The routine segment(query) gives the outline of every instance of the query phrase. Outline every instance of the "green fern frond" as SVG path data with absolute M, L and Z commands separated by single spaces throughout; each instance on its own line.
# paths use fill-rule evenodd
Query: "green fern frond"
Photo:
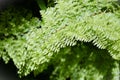
M 74 70 L 78 71 L 77 75 L 82 76 L 81 79 L 85 80 L 85 76 L 87 76 L 87 79 L 94 80 L 97 78 L 93 75 L 95 73 L 88 73 L 93 71 L 93 72 L 97 73 L 96 76 L 99 76 L 98 80 L 100 80 L 104 78 L 109 72 L 105 71 L 109 71 L 108 66 L 111 69 L 115 67 L 111 66 L 118 60 L 119 62 L 120 58 L 120 26 L 119 28 L 120 22 L 120 18 L 118 13 L 120 9 L 120 8 L 116 9 L 117 8 L 111 4 L 115 3 L 110 0 L 105 1 L 103 0 L 57 0 L 57 4 L 53 7 L 48 8 L 45 10 L 41 10 L 42 19 L 41 21 L 37 18 L 33 17 L 31 13 L 29 14 L 22 12 L 22 14 L 19 10 L 18 13 L 9 11 L 9 9 L 7 12 L 3 12 L 0 19 L 0 35 L 4 35 L 0 39 L 0 57 L 1 57 L 7 62 L 11 59 L 12 59 L 14 63 L 19 70 L 18 72 L 21 76 L 25 76 L 29 74 L 34 70 L 35 74 L 42 72 L 44 70 L 51 64 L 55 66 L 55 71 L 53 71 L 53 75 L 51 75 L 51 79 L 52 79 L 54 75 L 58 70 L 57 80 L 61 78 L 63 78 L 61 80 L 65 79 L 71 75 L 72 79 L 75 80 L 80 78 L 81 77 L 77 77 L 73 74 Z M 107 66 L 103 72 L 104 73 L 100 73 L 102 67 L 97 66 L 101 59 L 99 58 L 102 58 L 105 62 L 103 63 L 107 65 Z M 91 43 L 100 49 L 100 50 L 96 49 L 95 47 L 91 49 L 91 46 L 83 44 L 84 45 L 78 44 L 78 42 L 84 42 Z M 71 72 L 67 74 L 64 64 L 67 65 L 71 64 L 69 65 L 71 66 L 67 66 L 67 70 Z M 82 62 L 86 61 L 84 65 L 80 65 L 79 64 L 80 61 L 83 64 Z M 55 61 L 56 65 L 51 63 L 51 61 Z M 61 61 L 60 65 L 56 66 L 59 61 Z M 73 63 L 68 63 L 72 59 Z M 65 74 L 64 76 L 62 72 L 66 72 Z M 42 29 L 37 27 L 42 26 Z M 82 45 L 79 47 L 73 47 L 76 46 L 80 46 L 78 45 Z M 78 55 L 76 56 L 75 54 L 74 56 L 74 52 Z M 24 16 L 28 14 L 28 17 Z M 77 67 L 79 65 L 81 68 Z M 93 68 L 90 70 L 91 66 Z M 85 75 L 83 75 L 85 70 Z M 92 64 L 92 62 L 94 63 L 96 64 Z M 73 49 L 70 47 L 75 48 Z M 65 48 L 68 47 L 68 49 Z M 102 54 L 104 53 L 105 55 Z M 110 60 L 111 62 L 108 61 Z M 109 62 L 108 64 L 106 63 Z M 81 74 L 78 73 L 80 72 Z

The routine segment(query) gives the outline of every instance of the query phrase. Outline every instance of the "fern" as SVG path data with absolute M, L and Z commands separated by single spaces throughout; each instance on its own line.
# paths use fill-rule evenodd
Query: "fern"
M 49 65 L 53 65 L 54 67 L 53 73 L 52 73 L 50 78 L 53 80 L 64 80 L 68 78 L 70 78 L 73 80 L 96 80 L 96 76 L 98 80 L 104 79 L 105 80 L 110 78 L 107 76 L 111 76 L 110 79 L 116 80 L 118 79 L 120 54 L 120 26 L 119 28 L 120 22 L 120 16 L 119 14 L 120 10 L 119 5 L 111 0 L 103 1 L 105 0 L 56 0 L 57 4 L 53 7 L 50 7 L 45 10 L 41 10 L 40 12 L 42 16 L 42 20 L 41 21 L 37 18 L 33 17 L 32 14 L 28 13 L 25 11 L 21 12 L 19 10 L 16 15 L 16 8 L 14 13 L 14 9 L 3 12 L 0 19 L 1 19 L 0 28 L 0 35 L 4 35 L 0 39 L 0 55 L 6 62 L 6 63 L 11 59 L 12 59 L 14 63 L 19 70 L 18 72 L 21 76 L 25 76 L 29 74 L 33 71 L 35 75 L 39 74 L 39 73 L 43 72 L 43 70 L 47 69 Z M 104 66 L 100 66 L 101 62 L 101 58 Z M 91 47 L 91 44 L 89 46 L 89 42 L 90 43 L 94 44 Z M 42 26 L 42 29 L 37 27 Z M 95 76 L 93 75 L 96 74 Z
M 112 42 L 119 40 L 119 19 L 114 13 L 110 12 L 107 13 L 99 11 L 103 8 L 101 7 L 106 7 L 104 6 L 99 6 L 99 8 L 97 8 L 97 5 L 101 5 L 100 4 L 96 2 L 96 5 L 95 2 L 96 1 L 89 3 L 91 5 L 84 5 L 87 3 L 84 3 L 78 4 L 83 1 L 81 1 L 72 3 L 72 1 L 61 2 L 61 6 L 57 5 L 59 6 L 56 5 L 56 9 L 51 8 L 49 11 L 43 12 L 43 21 L 46 21 L 43 23 L 46 23 L 43 27 L 45 26 L 46 28 L 49 24 L 52 27 L 59 25 L 59 29 L 61 26 L 61 28 L 63 27 L 70 30 L 64 32 L 68 32 L 64 34 L 67 35 L 74 37 L 78 40 L 88 42 L 93 41 L 94 44 L 100 48 L 107 49 L 108 49 L 111 54 L 115 59 L 119 59 L 119 52 L 118 54 L 117 49 L 114 53 L 110 52 L 114 50 L 109 49 L 113 46 L 111 45 L 112 43 L 115 44 Z M 91 11 L 91 10 L 93 6 L 97 9 L 93 11 Z M 88 7 L 86 7 L 81 9 L 81 7 L 85 7 L 83 6 L 89 6 L 88 9 L 84 9 Z M 93 14 L 97 14 L 96 12 L 100 12 L 100 14 L 96 15 Z M 73 24 L 73 22 L 76 23 L 78 24 Z M 74 7 L 75 5 L 79 5 L 75 7 Z M 67 23 L 71 23 L 72 24 L 67 24 Z M 63 6 L 64 4 L 64 8 L 62 8 Z M 70 10 L 72 7 L 72 11 Z M 62 17 L 59 19 L 57 18 Z M 114 30 L 110 29 L 113 28 Z M 71 17 L 69 16 L 70 14 L 71 16 Z M 119 43 L 118 41 L 117 45 Z M 49 19 L 47 18 L 50 17 Z M 99 22 L 99 26 L 98 24 Z M 109 42 L 110 44 L 108 44 Z M 113 22 L 114 21 L 116 22 Z M 76 29 L 77 28 L 79 29 Z M 83 36 L 80 36 L 81 35 Z
M 119 67 L 115 67 L 114 63 L 115 63 L 117 62 L 113 59 L 111 57 L 107 51 L 108 50 L 101 50 L 97 48 L 94 46 L 93 46 L 89 43 L 81 43 L 79 42 L 76 46 L 72 47 L 68 47 L 63 49 L 61 49 L 60 53 L 59 53 L 53 57 L 53 60 L 52 58 L 51 62 L 55 67 L 55 69 L 52 74 L 51 79 L 52 80 L 67 80 L 65 79 L 70 78 L 72 80 L 86 80 L 84 79 L 91 80 L 105 80 L 115 78 L 112 75 L 112 69 L 115 69 Z M 118 73 L 117 76 L 116 80 L 118 80 Z M 102 62 L 100 61 L 103 60 Z M 59 60 L 58 58 L 59 56 Z

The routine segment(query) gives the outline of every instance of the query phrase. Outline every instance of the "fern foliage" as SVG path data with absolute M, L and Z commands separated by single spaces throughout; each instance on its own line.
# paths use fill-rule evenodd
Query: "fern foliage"
M 65 1 L 59 1 L 60 4 L 56 5 L 56 8 L 52 8 L 48 9 L 48 11 L 42 13 L 43 17 L 44 24 L 43 27 L 45 27 L 49 26 L 49 27 L 49 28 L 53 28 L 55 25 L 55 28 L 57 28 L 56 24 L 57 26 L 58 24 L 60 29 L 54 33 L 59 32 L 63 30 L 67 30 L 63 32 L 65 32 L 65 35 L 69 36 L 74 39 L 77 40 L 88 42 L 93 42 L 93 44 L 102 49 L 106 49 L 110 52 L 113 57 L 114 58 L 119 60 L 120 59 L 119 50 L 119 44 L 116 42 L 120 39 L 119 35 L 120 30 L 119 25 L 120 22 L 118 17 L 115 13 L 109 12 L 105 12 L 108 10 L 106 10 L 102 12 L 101 10 L 105 7 L 109 10 L 110 4 L 106 2 L 106 3 L 103 4 L 108 4 L 107 6 L 105 5 L 103 6 L 102 4 L 104 3 L 97 1 L 89 2 L 89 3 L 82 1 L 78 1 L 74 0 L 76 1 L 69 1 L 63 2 Z M 115 48 L 115 44 L 117 47 L 117 49 L 112 49 Z M 93 6 L 95 7 L 93 11 Z M 111 9 L 114 10 L 114 8 Z M 61 17 L 60 18 L 60 19 L 57 18 Z M 50 17 L 49 19 L 47 18 Z M 105 2 L 104 0 L 103 2 Z M 72 8 L 72 12 L 71 10 Z M 52 25 L 50 26 L 48 25 Z M 77 24 L 74 24 L 75 23 Z
M 53 65 L 54 69 L 50 77 L 51 80 L 65 80 L 70 78 L 72 80 L 109 80 L 119 80 L 119 76 L 120 44 L 120 17 L 119 12 L 120 14 L 120 8 L 118 4 L 112 0 L 56 0 L 56 3 L 54 7 L 49 7 L 45 10 L 41 10 L 40 12 L 42 16 L 42 21 L 32 16 L 32 13 L 27 10 L 22 9 L 22 13 L 17 9 L 12 9 L 4 11 L 0 16 L 0 53 L 0 57 L 7 63 L 11 58 L 14 63 L 19 70 L 18 72 L 21 76 L 25 76 L 33 72 L 37 75 L 47 69 L 49 65 Z

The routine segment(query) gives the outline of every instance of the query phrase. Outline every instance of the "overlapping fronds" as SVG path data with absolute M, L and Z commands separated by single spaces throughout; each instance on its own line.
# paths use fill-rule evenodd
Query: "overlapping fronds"
M 38 72 L 42 72 L 50 64 L 52 59 L 57 59 L 57 58 L 52 58 L 59 53 L 64 56 L 65 52 L 65 51 L 61 53 L 61 48 L 64 48 L 70 46 L 74 46 L 78 44 L 77 41 L 84 42 L 90 42 L 94 45 L 100 49 L 104 49 L 108 51 L 108 52 L 104 51 L 99 53 L 99 54 L 104 53 L 105 55 L 109 53 L 112 57 L 109 58 L 112 60 L 118 60 L 119 62 L 120 58 L 120 16 L 119 14 L 120 10 L 119 5 L 118 5 L 114 2 L 112 2 L 112 0 L 61 0 L 56 0 L 57 4 L 53 7 L 51 7 L 41 11 L 42 19 L 42 21 L 40 21 L 36 18 L 32 17 L 31 19 L 30 14 L 24 14 L 29 16 L 27 17 L 25 16 L 16 17 L 21 14 L 16 14 L 16 16 L 14 12 L 12 18 L 11 17 L 12 13 L 8 11 L 0 15 L 9 19 L 4 20 L 2 17 L 1 20 L 3 20 L 0 24 L 0 35 L 3 35 L 3 39 L 1 36 L 0 45 L 0 55 L 6 62 L 10 59 L 12 59 L 14 63 L 19 70 L 19 74 L 23 75 L 27 75 L 28 74 L 32 71 Z M 87 69 L 92 67 L 93 71 L 98 72 L 94 66 L 88 63 L 88 66 L 85 68 L 79 69 L 81 68 L 77 68 L 80 72 L 84 73 L 84 70 L 87 71 Z M 93 52 L 96 53 L 97 57 L 93 57 L 95 58 L 95 61 L 99 55 L 98 55 L 97 51 Z M 77 65 L 73 66 L 72 65 L 74 71 L 78 64 L 78 63 L 75 64 Z M 100 78 L 97 80 L 101 80 L 104 76 L 102 74 Z M 79 77 L 84 75 L 78 73 Z M 90 50 L 85 48 L 86 51 L 89 52 L 89 51 Z M 103 74 L 104 74 L 108 73 L 103 71 Z M 74 74 L 70 74 L 75 78 Z M 58 57 L 58 61 L 61 57 L 58 56 Z M 74 57 L 76 61 L 77 61 L 76 57 Z M 86 73 L 86 77 L 88 74 L 90 73 Z M 11 14 L 7 16 L 6 15 L 6 14 Z M 114 61 L 111 63 L 113 64 L 115 62 Z M 41 26 L 41 28 L 37 27 Z M 86 56 L 89 54 L 85 54 Z M 89 76 L 88 79 L 90 80 Z M 7 26 L 7 28 L 4 27 Z M 83 58 L 78 58 L 81 59 Z M 105 60 L 107 59 L 102 59 Z

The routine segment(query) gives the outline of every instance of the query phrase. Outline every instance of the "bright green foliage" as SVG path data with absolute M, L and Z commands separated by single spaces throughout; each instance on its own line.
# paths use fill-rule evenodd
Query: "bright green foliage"
M 116 66 L 114 64 L 116 61 L 112 59 L 108 52 L 105 50 L 101 50 L 97 48 L 94 46 L 93 46 L 89 43 L 78 43 L 77 45 L 73 47 L 69 47 L 67 48 L 61 49 L 60 53 L 54 56 L 53 60 L 51 62 L 55 67 L 55 69 L 53 73 L 52 72 L 51 80 L 65 80 L 70 77 L 71 80 L 86 80 L 84 79 L 91 80 L 117 80 L 119 79 L 118 72 L 117 75 L 113 76 L 112 72 L 111 74 L 113 68 Z M 112 79 L 116 76 L 118 77 L 116 79 Z M 118 68 L 120 67 L 115 67 Z M 61 55 L 62 54 L 64 55 Z
M 120 21 L 117 15 L 112 13 L 113 12 L 109 12 L 111 11 L 105 12 L 105 11 L 110 10 L 114 10 L 114 8 L 110 9 L 109 8 L 111 3 L 104 3 L 105 4 L 109 4 L 106 6 L 107 5 L 102 5 L 103 3 L 98 2 L 99 1 L 89 2 L 88 5 L 86 1 L 84 4 L 84 1 L 80 1 L 76 2 L 71 0 L 69 1 L 63 2 L 65 1 L 59 1 L 59 5 L 56 5 L 56 8 L 52 8 L 48 9 L 44 14 L 44 12 L 42 13 L 43 17 L 43 20 L 45 24 L 42 26 L 45 27 L 52 28 L 56 30 L 55 28 L 58 28 L 58 30 L 53 33 L 60 32 L 63 30 L 65 30 L 63 34 L 71 37 L 71 39 L 73 39 L 87 42 L 91 42 L 91 41 L 98 47 L 102 49 L 106 49 L 110 52 L 113 57 L 114 58 L 119 60 L 120 58 L 119 50 L 120 44 L 119 46 L 120 35 L 119 37 L 120 31 L 120 26 L 119 28 Z M 106 10 L 103 12 L 100 10 L 104 8 L 106 8 Z M 60 26 L 55 26 L 58 25 Z
M 14 63 L 19 70 L 20 71 L 18 73 L 22 76 L 27 75 L 31 72 L 34 71 L 35 76 L 36 75 L 48 68 L 49 65 L 53 65 L 54 69 L 50 77 L 51 80 L 67 80 L 65 79 L 69 78 L 72 80 L 119 80 L 119 72 L 120 65 L 119 67 L 120 53 L 120 14 L 119 16 L 120 11 L 120 7 L 115 2 L 111 2 L 114 0 L 56 0 L 57 4 L 53 7 L 48 8 L 45 10 L 40 11 L 42 16 L 42 21 L 39 21 L 39 19 L 35 18 L 29 13 L 19 12 L 18 10 L 18 14 L 16 14 L 16 9 L 14 13 L 14 10 L 10 11 L 8 10 L 1 15 L 0 30 L 0 35 L 3 35 L 3 39 L 1 36 L 0 47 L 0 55 L 6 62 L 10 59 L 12 59 Z M 41 24 L 42 28 L 38 28 Z
M 10 60 L 8 59 L 12 59 L 15 64 L 17 68 L 21 70 L 21 69 L 26 62 L 25 62 L 27 58 L 28 55 L 27 54 L 28 50 L 27 52 L 27 42 L 26 37 L 25 35 L 29 33 L 27 32 L 31 32 L 34 29 L 36 29 L 36 27 L 40 27 L 40 22 L 38 18 L 36 18 L 32 17 L 32 13 L 28 10 L 23 9 L 19 8 L 15 9 L 17 8 L 12 8 L 7 10 L 2 13 L 1 12 L 0 18 L 1 16 L 0 21 L 0 55 L 6 63 Z

